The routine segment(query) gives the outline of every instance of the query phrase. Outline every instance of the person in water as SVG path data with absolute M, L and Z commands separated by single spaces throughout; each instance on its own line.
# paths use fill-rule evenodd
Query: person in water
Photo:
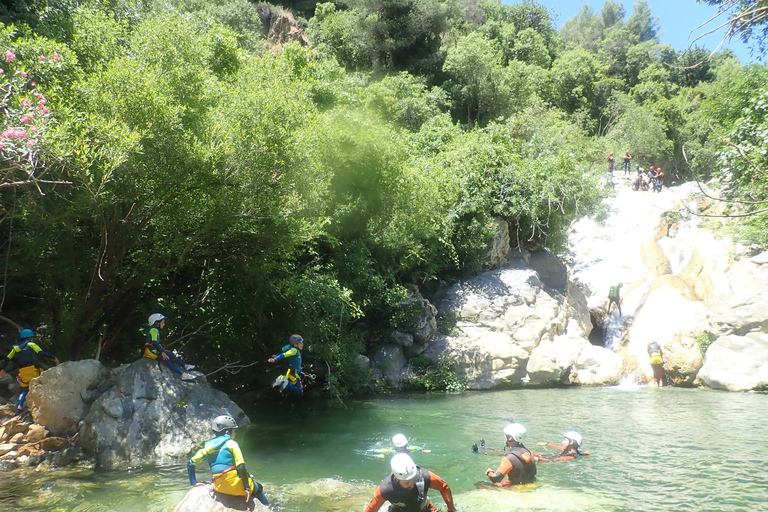
M 214 498 L 228 508 L 233 508 L 237 510 L 254 510 L 253 496 L 257 498 L 263 505 L 270 506 L 269 502 L 260 483 L 254 481 L 247 469 L 239 445 L 234 439 L 238 426 L 235 420 L 229 415 L 220 415 L 213 420 L 213 430 L 216 437 L 206 442 L 202 448 L 193 455 L 188 464 L 188 477 L 191 485 L 198 485 L 196 477 L 196 465 L 206 458 L 211 469 Z
M 146 337 L 144 345 L 143 356 L 151 359 L 162 361 L 173 373 L 179 374 L 182 380 L 195 380 L 195 376 L 187 372 L 195 367 L 195 365 L 187 364 L 172 352 L 163 348 L 161 344 L 161 330 L 164 329 L 166 317 L 162 314 L 156 313 L 149 316 L 148 320 L 149 326 L 146 332 Z
M 436 474 L 426 469 L 417 466 L 407 453 L 398 453 L 392 457 L 390 464 L 392 472 L 377 486 L 373 498 L 366 508 L 364 512 L 377 512 L 388 500 L 390 504 L 389 511 L 394 512 L 433 512 L 437 510 L 429 500 L 427 493 L 430 488 L 438 490 L 441 494 L 446 504 L 448 512 L 455 512 L 456 508 L 454 504 L 451 490 L 447 483 Z
M 504 487 L 534 482 L 537 471 L 535 455 L 522 444 L 522 440 L 526 433 L 525 427 L 518 423 L 509 423 L 503 430 L 505 437 L 505 444 L 507 451 L 503 457 L 500 466 L 495 472 L 490 468 L 486 470 L 486 474 L 495 486 Z M 504 480 L 505 476 L 509 479 Z
M 303 337 L 297 334 L 294 334 L 289 337 L 289 343 L 281 348 L 282 353 L 278 355 L 274 355 L 268 359 L 268 363 L 274 363 L 282 359 L 287 359 L 289 368 L 284 376 L 281 376 L 274 380 L 273 387 L 278 386 L 290 395 L 299 396 L 303 395 L 303 386 L 301 380 L 301 372 L 302 364 L 301 351 L 304 347 L 304 342 Z
M 10 352 L 6 357 L 4 361 L 0 362 L 0 379 L 4 378 L 9 364 L 18 366 L 18 379 L 21 390 L 18 401 L 17 410 L 19 414 L 23 412 L 24 404 L 29 388 L 32 379 L 37 377 L 42 373 L 42 369 L 37 365 L 37 357 L 42 356 L 53 360 L 56 366 L 60 364 L 58 358 L 53 354 L 43 350 L 35 343 L 31 340 L 35 337 L 35 333 L 30 329 L 22 329 L 19 333 L 19 342 L 13 346 Z
M 609 299 L 608 310 L 608 314 L 610 314 L 612 305 L 615 304 L 618 310 L 620 316 L 622 316 L 620 303 L 621 301 L 620 294 L 620 290 L 624 283 L 620 282 L 617 286 L 611 286 L 609 290 L 608 299 Z
M 663 360 L 663 352 L 660 345 L 656 340 L 648 344 L 647 350 L 650 360 L 649 359 L 653 372 L 653 377 L 654 385 L 661 387 L 663 386 L 664 377 Z
M 548 457 L 541 454 L 537 456 L 537 460 L 550 461 L 571 460 L 584 455 L 589 455 L 589 452 L 582 452 L 578 449 L 582 446 L 583 440 L 582 436 L 578 432 L 572 431 L 564 432 L 564 438 L 560 446 L 546 442 L 536 443 L 540 446 L 548 446 L 562 451 L 554 457 Z
M 392 439 L 393 447 L 375 449 L 372 451 L 378 455 L 376 456 L 382 457 L 386 454 L 391 453 L 406 453 L 412 451 L 420 451 L 424 453 L 431 453 L 431 451 L 419 446 L 409 445 L 406 436 L 398 432 Z

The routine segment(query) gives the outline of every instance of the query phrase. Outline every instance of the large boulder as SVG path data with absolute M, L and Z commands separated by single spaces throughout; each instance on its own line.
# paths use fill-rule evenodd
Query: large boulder
M 494 221 L 496 232 L 484 257 L 483 270 L 491 270 L 495 268 L 499 268 L 505 266 L 508 262 L 511 251 L 509 229 L 508 222 L 502 219 L 495 219 Z
M 466 281 L 459 282 L 448 290 L 438 308 L 444 317 L 458 319 L 451 335 L 437 335 L 423 354 L 427 357 L 436 360 L 445 355 L 455 362 L 457 373 L 465 377 L 470 389 L 483 389 L 531 384 L 544 385 L 568 381 L 568 374 L 579 352 L 553 356 L 550 343 L 538 352 L 538 347 L 546 341 L 568 340 L 581 349 L 590 343 L 586 339 L 592 328 L 586 299 L 578 287 L 567 281 L 564 264 L 549 253 L 540 251 L 513 258 L 509 267 L 486 272 Z M 569 348 L 566 341 L 560 348 Z
M 100 386 L 104 386 L 109 379 L 109 371 L 98 360 L 86 360 L 65 362 L 45 371 L 37 378 L 32 380 L 26 402 L 36 423 L 43 425 L 54 435 L 70 436 L 77 432 L 79 423 L 86 415 L 91 405 L 98 395 Z
M 704 363 L 698 375 L 698 380 L 701 385 L 715 389 L 734 391 L 765 390 L 768 386 L 768 334 L 755 332 L 742 336 L 732 335 L 720 336 L 707 350 Z
M 529 385 L 549 386 L 559 384 L 600 385 L 609 385 L 619 383 L 623 373 L 623 361 L 622 357 L 610 350 L 602 347 L 594 346 L 583 338 L 571 338 L 560 336 L 551 341 L 542 341 L 529 358 L 527 368 Z
M 167 368 L 150 359 L 143 358 L 129 365 L 124 365 L 113 372 L 114 386 L 94 401 L 79 433 L 79 441 L 88 453 L 95 456 L 99 465 L 108 466 L 125 461 L 140 461 L 185 457 L 211 436 L 211 419 L 222 414 L 231 414 L 241 426 L 248 426 L 250 421 L 240 408 L 229 399 L 225 393 L 211 388 L 202 377 L 196 382 L 184 382 Z
M 209 485 L 199 485 L 193 487 L 176 507 L 172 509 L 172 512 L 232 512 L 240 510 L 246 510 L 245 506 L 237 508 L 229 508 L 212 498 Z M 252 505 L 247 510 L 258 512 L 269 512 L 271 509 L 263 505 L 257 500 L 254 499 Z
M 394 344 L 388 344 L 381 348 L 373 357 L 373 366 L 380 374 L 387 381 L 394 386 L 398 386 L 404 378 L 403 373 L 403 369 L 407 364 L 407 358 L 405 357 L 401 346 Z
M 721 286 L 712 301 L 712 306 L 709 312 L 709 331 L 716 337 L 731 334 L 740 336 L 752 331 L 768 332 L 768 264 L 765 264 L 767 253 L 763 254 L 736 262 L 728 269 L 727 278 L 727 286 Z

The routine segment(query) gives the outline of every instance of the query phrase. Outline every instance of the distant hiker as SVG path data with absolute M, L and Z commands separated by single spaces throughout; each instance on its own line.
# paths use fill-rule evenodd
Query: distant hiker
M 500 466 L 495 472 L 490 468 L 486 469 L 486 474 L 495 486 L 504 487 L 534 482 L 537 470 L 535 458 L 531 451 L 523 446 L 522 440 L 527 430 L 520 423 L 510 423 L 504 428 L 505 442 L 507 452 L 503 457 Z M 508 479 L 504 480 L 505 475 Z
M 609 301 L 608 310 L 608 314 L 610 314 L 612 305 L 616 304 L 620 316 L 622 316 L 620 302 L 621 302 L 620 295 L 620 290 L 623 285 L 624 284 L 620 282 L 618 285 L 610 287 L 608 297 Z
M 18 401 L 17 412 L 22 413 L 31 380 L 39 376 L 42 372 L 36 361 L 38 356 L 46 357 L 52 359 L 56 365 L 60 364 L 59 360 L 54 354 L 44 351 L 35 343 L 30 340 L 35 337 L 35 333 L 30 329 L 22 329 L 19 333 L 19 343 L 14 345 L 4 361 L 0 362 L 0 379 L 4 378 L 9 364 L 15 365 L 19 368 L 17 377 L 21 390 Z
M 429 500 L 427 493 L 429 489 L 435 489 L 440 492 L 446 504 L 448 512 L 455 512 L 456 508 L 454 504 L 451 490 L 447 483 L 437 475 L 416 465 L 409 455 L 405 453 L 399 453 L 392 457 L 390 464 L 392 472 L 377 486 L 373 498 L 366 508 L 364 512 L 377 512 L 387 501 L 390 503 L 389 512 L 436 512 L 437 510 Z
M 608 157 L 607 160 L 609 173 L 611 174 L 613 173 L 614 163 L 614 154 L 611 152 Z
M 663 352 L 661 347 L 658 342 L 654 341 L 648 344 L 647 351 L 650 358 L 649 362 L 650 362 L 653 372 L 653 377 L 654 385 L 661 387 L 663 386 L 664 377 L 663 362 Z
M 544 461 L 555 461 L 570 460 L 583 455 L 590 455 L 590 452 L 582 452 L 578 449 L 583 445 L 583 438 L 578 432 L 572 431 L 564 432 L 564 438 L 560 446 L 553 444 L 544 442 L 536 443 L 540 446 L 549 446 L 556 449 L 561 450 L 561 453 L 553 457 L 549 457 L 541 454 L 537 456 L 537 460 Z
M 229 415 L 222 415 L 215 418 L 213 422 L 213 427 L 215 438 L 206 442 L 202 448 L 193 455 L 188 464 L 188 477 L 191 485 L 197 485 L 195 466 L 205 458 L 209 464 L 211 469 L 214 498 L 226 507 L 241 510 L 254 510 L 255 507 L 252 498 L 256 497 L 264 506 L 271 506 L 263 491 L 263 486 L 253 480 L 253 476 L 248 473 L 239 445 L 234 440 L 238 426 L 235 420 Z
M 187 373 L 187 370 L 192 370 L 195 365 L 185 363 L 172 352 L 163 348 L 161 344 L 161 331 L 165 326 L 165 316 L 159 313 L 156 313 L 149 316 L 148 321 L 149 327 L 146 332 L 143 354 L 144 357 L 161 361 L 172 371 L 180 375 L 182 380 L 188 381 L 197 378 L 193 375 Z
M 664 178 L 664 174 L 661 168 L 657 168 L 653 184 L 653 191 L 660 193 L 662 190 Z
M 623 157 L 623 166 L 625 175 L 629 173 L 631 169 L 630 163 L 631 164 L 632 157 L 630 154 L 629 150 L 626 150 L 625 154 Z
M 289 337 L 289 344 L 282 347 L 282 353 L 278 355 L 274 355 L 268 359 L 268 363 L 274 363 L 282 359 L 287 359 L 289 367 L 285 375 L 279 376 L 273 383 L 273 387 L 279 386 L 281 390 L 286 391 L 289 395 L 300 396 L 303 394 L 303 386 L 301 380 L 301 372 L 302 364 L 301 351 L 304 347 L 304 342 L 303 337 L 297 334 L 294 334 Z

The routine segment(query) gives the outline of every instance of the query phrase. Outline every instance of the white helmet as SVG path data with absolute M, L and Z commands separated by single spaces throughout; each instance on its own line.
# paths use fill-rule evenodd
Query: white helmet
M 397 448 L 401 448 L 406 447 L 408 443 L 407 439 L 403 434 L 399 433 L 392 437 L 392 439 L 393 445 Z
M 402 453 L 394 455 L 391 461 L 391 467 L 393 475 L 399 480 L 410 480 L 417 476 L 418 471 L 414 462 L 408 454 Z
M 214 419 L 212 424 L 214 432 L 221 432 L 226 430 L 238 428 L 238 426 L 235 420 L 232 416 L 228 415 L 220 415 Z
M 163 314 L 157 313 L 156 313 L 149 316 L 148 321 L 149 326 L 153 326 L 155 323 L 165 319 L 166 318 Z
M 504 435 L 511 437 L 515 441 L 519 443 L 521 442 L 526 433 L 525 427 L 518 423 L 509 423 L 504 429 Z
M 569 431 L 564 433 L 564 438 L 572 441 L 576 443 L 577 447 L 581 447 L 583 440 L 582 436 L 578 433 L 574 431 Z

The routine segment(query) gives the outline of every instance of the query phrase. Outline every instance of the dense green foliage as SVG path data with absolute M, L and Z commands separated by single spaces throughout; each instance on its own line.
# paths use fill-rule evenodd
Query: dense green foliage
M 637 163 L 663 165 L 672 181 L 691 178 L 682 150 L 698 176 L 718 176 L 716 164 L 726 165 L 734 196 L 747 189 L 756 202 L 765 196 L 766 70 L 759 65 L 744 67 L 726 52 L 695 68 L 686 67 L 707 52 L 700 48 L 683 56 L 657 41 L 657 21 L 642 0 L 628 17 L 619 3 L 609 1 L 599 14 L 586 7 L 558 33 L 546 9 L 532 0 L 509 6 L 493 0 L 376 0 L 318 4 L 306 25 L 311 47 L 285 43 L 276 54 L 264 45 L 262 23 L 279 15 L 279 9 L 242 0 L 195 1 L 55 0 L 43 3 L 17 1 L 4 14 L 0 34 L 3 137 L 0 146 L 0 226 L 3 260 L 1 312 L 45 332 L 45 345 L 72 358 L 90 357 L 98 350 L 111 363 L 137 357 L 146 315 L 160 310 L 170 317 L 170 344 L 208 371 L 266 360 L 296 331 L 309 341 L 305 355 L 331 394 L 361 388 L 370 377 L 357 358 L 381 348 L 392 329 L 406 327 L 416 313 L 403 303 L 414 289 L 424 293 L 480 269 L 498 218 L 508 222 L 515 245 L 529 249 L 563 250 L 570 223 L 583 215 L 599 215 L 605 152 L 631 149 Z M 433 367 L 425 362 L 412 386 L 461 388 L 445 360 Z M 264 384 L 259 365 L 254 372 L 216 373 L 220 385 L 241 390 Z M 763 244 L 766 232 L 755 217 L 749 237 Z

